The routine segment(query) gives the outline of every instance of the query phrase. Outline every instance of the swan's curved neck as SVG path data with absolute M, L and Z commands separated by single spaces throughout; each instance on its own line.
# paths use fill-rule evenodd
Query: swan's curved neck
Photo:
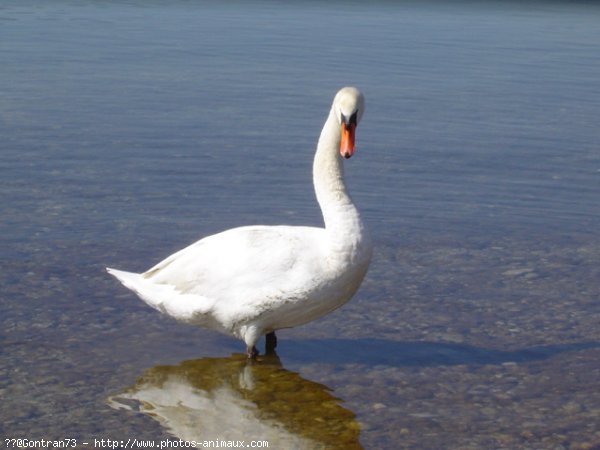
M 344 181 L 343 161 L 339 151 L 341 135 L 339 123 L 332 108 L 319 139 L 313 166 L 313 179 L 316 196 L 322 212 L 329 240 L 336 252 L 345 252 L 350 248 L 354 248 L 368 237 L 358 211 L 354 205 L 346 189 Z

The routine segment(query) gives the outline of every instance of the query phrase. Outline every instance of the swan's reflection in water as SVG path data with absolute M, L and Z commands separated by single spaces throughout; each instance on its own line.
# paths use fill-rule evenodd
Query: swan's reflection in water
M 205 358 L 183 362 L 176 366 L 158 366 L 147 370 L 134 386 L 122 393 L 110 398 L 111 407 L 141 411 L 159 421 L 168 432 L 183 440 L 192 441 L 222 440 L 269 441 L 269 448 L 326 449 L 360 449 L 359 438 L 359 426 L 352 412 L 340 406 L 341 400 L 334 397 L 326 386 L 304 379 L 295 373 L 284 369 L 275 354 L 261 357 L 260 362 L 248 362 L 245 355 L 233 355 L 227 358 Z

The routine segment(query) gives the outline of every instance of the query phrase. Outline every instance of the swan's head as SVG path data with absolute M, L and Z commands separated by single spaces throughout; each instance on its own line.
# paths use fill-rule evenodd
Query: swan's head
M 362 93 L 357 89 L 353 87 L 344 87 L 335 96 L 333 104 L 333 111 L 340 124 L 341 135 L 340 144 L 340 154 L 345 158 L 349 158 L 354 154 L 355 148 L 355 130 L 362 117 L 365 107 L 365 102 Z

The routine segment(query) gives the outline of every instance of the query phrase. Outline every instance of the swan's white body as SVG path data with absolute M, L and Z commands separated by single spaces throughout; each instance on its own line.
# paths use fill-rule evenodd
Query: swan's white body
M 325 220 L 325 228 L 290 226 L 250 226 L 231 229 L 205 238 L 170 256 L 142 274 L 106 269 L 150 306 L 182 322 L 218 330 L 245 340 L 249 353 L 261 335 L 279 329 L 297 326 L 323 316 L 347 302 L 359 287 L 370 263 L 372 248 L 369 236 L 343 182 L 342 153 L 347 158 L 353 153 L 354 129 L 364 110 L 363 96 L 355 88 L 343 88 L 336 96 L 319 140 L 313 166 L 314 188 Z M 350 150 L 341 135 L 350 116 L 354 118 Z

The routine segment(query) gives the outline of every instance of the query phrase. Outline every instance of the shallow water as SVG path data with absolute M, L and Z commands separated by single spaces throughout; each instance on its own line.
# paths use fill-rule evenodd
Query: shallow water
M 600 160 L 597 118 L 600 111 L 600 10 L 596 5 L 565 2 L 473 5 L 468 3 L 301 3 L 283 6 L 275 3 L 6 1 L 0 7 L 1 104 L 0 187 L 1 302 L 0 429 L 2 438 L 76 438 L 80 447 L 94 439 L 226 438 L 222 417 L 245 417 L 250 428 L 263 430 L 273 446 L 341 448 L 593 448 L 600 445 L 600 301 L 600 201 Z M 358 295 L 339 311 L 316 322 L 279 333 L 278 360 L 246 367 L 238 357 L 243 343 L 206 331 L 181 326 L 154 313 L 104 273 L 105 265 L 140 271 L 199 237 L 236 225 L 256 223 L 321 224 L 310 181 L 312 151 L 334 92 L 347 83 L 361 87 L 367 99 L 367 113 L 358 131 L 358 153 L 346 165 L 348 184 L 373 234 L 376 248 L 372 266 Z M 174 393 L 184 394 L 191 404 L 163 405 Z M 325 422 L 342 430 L 337 444 Z M 154 403 L 131 400 L 150 391 Z

